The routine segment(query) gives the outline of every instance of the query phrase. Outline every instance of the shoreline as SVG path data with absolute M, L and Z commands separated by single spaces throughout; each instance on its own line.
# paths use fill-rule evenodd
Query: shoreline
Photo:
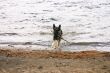
M 110 52 L 103 52 L 94 50 L 88 51 L 82 51 L 76 52 L 62 51 L 48 50 L 31 50 L 17 49 L 16 48 L 10 49 L 11 48 L 7 49 L 9 48 L 3 49 L 4 48 L 0 49 L 0 56 L 13 57 L 21 57 L 26 58 L 24 57 L 31 58 L 55 58 L 70 59 L 85 58 L 100 57 L 110 57 Z

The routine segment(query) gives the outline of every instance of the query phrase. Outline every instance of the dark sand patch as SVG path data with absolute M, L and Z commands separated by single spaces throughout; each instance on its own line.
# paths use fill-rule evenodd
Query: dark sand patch
M 27 51 L 29 50 L 17 49 L 0 49 L 0 55 L 10 57 L 21 57 L 25 58 L 23 57 L 34 58 L 51 58 L 49 57 L 53 58 L 57 58 L 70 59 L 84 58 L 88 58 L 92 57 L 90 58 L 101 57 L 110 57 L 110 52 L 100 52 L 93 50 L 95 51 L 87 51 L 75 52 L 61 51 L 56 51 L 52 50 L 54 51 L 50 50 L 52 51 L 46 50 L 33 50 L 29 51 L 31 50 Z

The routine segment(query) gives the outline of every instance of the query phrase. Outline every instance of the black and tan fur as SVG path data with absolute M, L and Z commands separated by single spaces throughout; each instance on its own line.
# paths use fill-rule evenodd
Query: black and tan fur
M 61 39 L 62 39 L 62 33 L 61 26 L 60 24 L 57 28 L 54 23 L 53 26 L 53 39 L 52 48 L 56 49 L 59 48 Z

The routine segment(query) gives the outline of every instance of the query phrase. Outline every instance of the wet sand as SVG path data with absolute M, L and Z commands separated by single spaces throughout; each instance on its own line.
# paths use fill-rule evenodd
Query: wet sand
M 0 49 L 0 73 L 110 73 L 110 52 L 106 52 L 90 51 L 75 52 L 53 51 L 41 50 L 43 51 L 37 50 L 31 50 L 27 51 L 29 50 L 15 49 Z

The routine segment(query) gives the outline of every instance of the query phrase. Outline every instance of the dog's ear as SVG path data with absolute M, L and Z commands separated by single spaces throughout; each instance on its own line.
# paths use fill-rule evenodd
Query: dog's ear
M 59 27 L 59 31 L 61 29 L 61 25 L 59 25 L 58 29 Z
M 53 30 L 55 28 L 55 24 L 53 24 Z

